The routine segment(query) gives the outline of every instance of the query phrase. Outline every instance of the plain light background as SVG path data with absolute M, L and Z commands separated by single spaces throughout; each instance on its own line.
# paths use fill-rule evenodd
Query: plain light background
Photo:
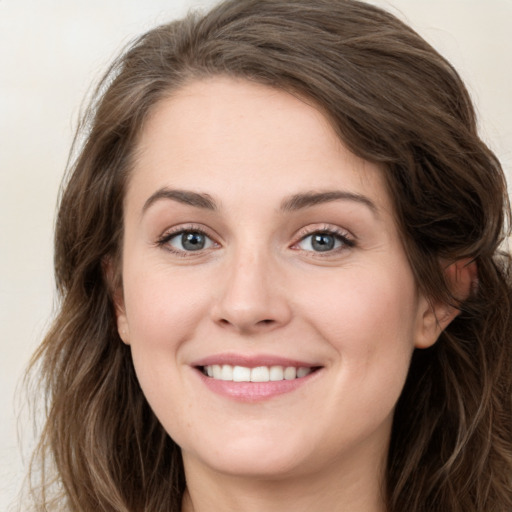
M 212 6 L 213 0 L 20 0 L 0 0 L 0 389 L 0 510 L 6 510 L 15 499 L 26 470 L 26 459 L 31 447 L 30 428 L 25 416 L 21 416 L 23 453 L 18 444 L 16 418 L 25 399 L 19 392 L 20 380 L 28 360 L 47 328 L 53 310 L 54 296 L 52 261 L 52 232 L 58 190 L 83 98 L 114 56 L 135 36 L 152 27 L 182 15 L 190 8 Z M 500 157 L 508 176 L 512 176 L 512 69 L 512 0 L 374 0 L 409 23 L 455 65 L 466 82 L 479 112 L 482 137 Z

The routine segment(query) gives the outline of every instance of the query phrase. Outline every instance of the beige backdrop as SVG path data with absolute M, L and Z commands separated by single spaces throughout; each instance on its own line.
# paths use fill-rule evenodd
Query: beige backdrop
M 148 28 L 182 14 L 190 7 L 213 4 L 213 0 L 73 0 L 0 0 L 0 355 L 0 510 L 7 510 L 9 503 L 15 500 L 24 470 L 23 459 L 17 442 L 15 417 L 19 412 L 15 392 L 28 359 L 48 324 L 53 302 L 52 261 L 52 227 L 59 184 L 82 100 L 92 81 L 98 78 L 113 55 L 133 37 Z M 467 82 L 479 112 L 483 136 L 502 160 L 508 175 L 512 176 L 512 38 L 509 33 L 512 22 L 512 0 L 396 0 L 389 2 L 377 0 L 373 3 L 386 6 L 411 24 L 428 40 L 453 62 Z M 22 419 L 25 454 L 30 448 L 30 426 Z

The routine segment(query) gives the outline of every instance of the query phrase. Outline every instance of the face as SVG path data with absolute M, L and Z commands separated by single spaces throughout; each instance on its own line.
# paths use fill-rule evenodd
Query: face
M 351 464 L 374 466 L 385 458 L 394 407 L 403 386 L 413 349 L 433 343 L 428 302 L 418 293 L 394 220 L 392 207 L 380 168 L 355 156 L 344 147 L 323 115 L 317 109 L 288 93 L 245 81 L 217 78 L 191 83 L 157 105 L 142 132 L 138 154 L 125 199 L 124 237 L 122 270 L 123 286 L 117 297 L 118 328 L 123 341 L 130 345 L 136 372 L 145 396 L 167 432 L 182 448 L 186 469 L 269 477 L 325 471 Z

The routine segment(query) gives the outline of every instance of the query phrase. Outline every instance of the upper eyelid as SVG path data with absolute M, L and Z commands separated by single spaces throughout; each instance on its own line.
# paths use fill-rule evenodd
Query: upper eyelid
M 178 225 L 166 228 L 162 233 L 159 238 L 172 237 L 180 234 L 186 232 L 199 232 L 207 236 L 213 240 L 216 240 L 217 237 L 211 232 L 213 231 L 203 225 L 194 224 L 186 225 L 180 224 Z
M 306 227 L 299 231 L 294 240 L 289 247 L 293 250 L 300 250 L 306 253 L 319 257 L 325 258 L 356 247 L 358 242 L 355 236 L 349 231 L 336 225 L 318 224 L 318 225 Z M 342 247 L 324 252 L 317 252 L 303 249 L 297 246 L 309 237 L 319 233 L 328 234 L 338 238 L 338 240 L 342 242 Z
M 178 225 L 167 229 L 157 238 L 154 244 L 156 248 L 165 250 L 177 257 L 189 258 L 198 257 L 206 254 L 210 251 L 218 248 L 221 246 L 214 236 L 209 235 L 209 230 L 201 226 L 188 226 Z M 175 247 L 170 242 L 175 238 L 187 232 L 200 233 L 210 240 L 212 244 L 212 246 L 192 251 Z
M 339 226 L 323 223 L 316 223 L 302 228 L 296 232 L 290 245 L 294 246 L 305 238 L 316 233 L 328 233 L 348 240 L 356 244 L 357 238 L 348 230 Z M 214 231 L 204 225 L 192 223 L 190 224 L 181 224 L 166 228 L 158 238 L 157 243 L 165 242 L 182 233 L 187 232 L 199 232 L 212 240 L 216 245 L 222 245 L 220 241 L 221 237 L 217 235 Z
M 340 236 L 351 240 L 355 242 L 357 239 L 355 235 L 354 235 L 348 230 L 339 226 L 332 225 L 326 224 L 314 224 L 313 227 L 311 225 L 300 229 L 295 236 L 295 243 L 303 239 L 316 233 L 327 233 Z
M 199 225 L 184 225 L 180 224 L 166 229 L 155 241 L 155 245 L 162 248 L 166 247 L 170 250 L 168 246 L 170 241 L 174 238 L 186 232 L 198 232 L 205 236 L 213 242 L 214 246 L 220 247 L 221 245 L 216 236 L 211 234 L 211 230 Z M 197 253 L 201 253 L 215 248 L 216 247 L 210 247 L 196 251 Z M 187 253 L 190 251 L 182 251 L 179 249 L 173 248 L 172 252 L 178 253 L 179 252 Z

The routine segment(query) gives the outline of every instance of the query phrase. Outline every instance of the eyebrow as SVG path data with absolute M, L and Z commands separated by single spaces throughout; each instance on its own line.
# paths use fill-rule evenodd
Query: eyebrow
M 299 193 L 287 198 L 281 203 L 280 210 L 284 212 L 292 212 L 321 204 L 340 200 L 357 202 L 369 208 L 373 213 L 378 214 L 378 207 L 367 197 L 363 195 L 346 191 L 339 191 L 310 192 Z M 162 199 L 167 199 L 191 206 L 212 211 L 218 210 L 217 202 L 208 194 L 176 189 L 170 189 L 165 187 L 158 190 L 147 199 L 142 209 L 142 214 L 152 205 L 156 202 Z
M 378 214 L 378 208 L 369 198 L 363 195 L 346 191 L 327 191 L 323 192 L 311 192 L 301 193 L 294 195 L 289 198 L 284 200 L 281 205 L 281 210 L 285 212 L 294 211 L 314 206 L 320 204 L 341 200 L 352 201 L 362 204 L 369 208 L 374 214 Z
M 217 210 L 217 205 L 211 196 L 207 194 L 194 192 L 185 190 L 178 190 L 166 188 L 161 188 L 151 195 L 146 201 L 142 209 L 142 214 L 154 203 L 162 199 L 167 199 L 195 207 L 214 211 Z

